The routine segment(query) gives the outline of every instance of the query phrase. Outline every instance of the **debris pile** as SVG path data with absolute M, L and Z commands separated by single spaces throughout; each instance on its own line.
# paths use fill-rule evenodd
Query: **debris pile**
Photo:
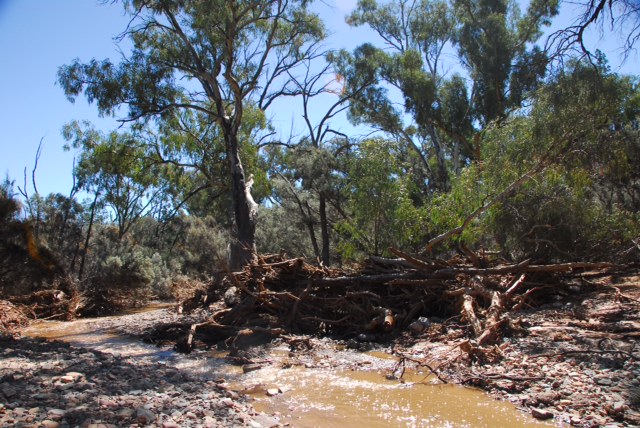
M 12 303 L 6 300 L 0 300 L 0 337 L 5 336 L 11 337 L 17 335 L 19 329 L 27 325 L 28 323 L 28 319 L 21 310 Z
M 623 267 L 607 263 L 570 263 L 539 265 L 526 261 L 516 264 L 501 264 L 479 257 L 468 259 L 457 257 L 447 261 L 421 259 L 391 248 L 397 259 L 370 258 L 364 266 L 352 271 L 313 266 L 301 258 L 287 259 L 278 255 L 263 256 L 240 272 L 229 273 L 211 284 L 208 291 L 182 303 L 182 307 L 189 308 L 213 304 L 213 313 L 207 320 L 189 326 L 178 348 L 188 353 L 198 339 L 213 344 L 227 339 L 228 344 L 247 336 L 276 337 L 285 334 L 311 334 L 347 338 L 365 334 L 373 340 L 390 339 L 407 328 L 417 332 L 421 318 L 428 317 L 455 319 L 463 325 L 467 341 L 460 348 L 469 353 L 498 342 L 507 334 L 519 328 L 514 315 L 519 311 L 583 291 L 591 286 L 587 278 L 594 278 Z

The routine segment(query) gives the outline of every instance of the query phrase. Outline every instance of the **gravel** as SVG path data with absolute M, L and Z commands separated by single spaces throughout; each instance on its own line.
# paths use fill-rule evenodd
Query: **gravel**
M 72 346 L 61 342 L 27 338 L 14 339 L 5 337 L 0 339 L 0 426 L 29 427 L 117 427 L 122 426 L 141 427 L 145 426 L 170 427 L 215 427 L 246 426 L 257 427 L 277 425 L 278 421 L 266 415 L 256 414 L 242 398 L 228 390 L 223 379 L 211 380 L 191 377 L 182 371 L 157 361 L 120 356 Z

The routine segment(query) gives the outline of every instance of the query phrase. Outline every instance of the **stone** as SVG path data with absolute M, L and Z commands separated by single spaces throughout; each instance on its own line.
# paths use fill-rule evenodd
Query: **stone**
M 283 394 L 284 393 L 288 392 L 290 389 L 289 387 L 285 386 L 280 386 L 282 387 L 278 387 L 278 391 Z
M 40 400 L 52 400 L 57 399 L 58 395 L 54 393 L 39 393 L 34 395 L 34 398 Z
M 136 411 L 130 408 L 123 408 L 116 412 L 116 416 L 120 419 L 126 419 L 131 418 L 134 414 L 135 412 Z
M 264 366 L 260 364 L 246 364 L 242 366 L 242 369 L 243 373 L 247 373 L 253 371 L 259 370 Z
M 253 416 L 253 422 L 257 422 L 260 426 L 264 427 L 269 428 L 280 425 L 280 424 L 279 420 L 271 416 L 264 414 L 259 414 L 255 416 Z
M 611 379 L 605 378 L 598 378 L 595 380 L 596 384 L 603 386 L 611 386 L 613 382 L 612 381 Z
M 147 409 L 143 408 L 138 408 L 135 412 L 135 418 L 138 423 L 145 425 L 149 424 L 155 421 L 156 417 L 154 413 Z
M 544 420 L 553 418 L 554 417 L 554 413 L 549 410 L 545 409 L 532 408 L 531 411 L 531 415 L 535 418 L 540 420 Z
M 609 403 L 604 406 L 605 412 L 610 416 L 615 417 L 620 415 L 624 413 L 628 408 L 629 407 L 622 401 L 618 401 L 613 403 Z
M 424 324 L 418 321 L 414 321 L 409 325 L 409 329 L 414 333 L 420 333 L 425 330 L 425 328 Z
M 59 422 L 47 419 L 48 420 L 45 420 L 40 423 L 42 427 L 47 428 L 56 428 L 60 427 L 60 423 Z
M 11 384 L 3 383 L 0 387 L 0 391 L 9 399 L 13 397 L 17 394 L 17 389 L 10 385 Z
M 47 414 L 48 417 L 53 420 L 60 420 L 65 416 L 66 412 L 65 410 L 61 409 L 50 409 Z
M 269 396 L 276 396 L 276 395 L 280 394 L 280 390 L 277 388 L 271 388 L 266 390 L 266 394 Z
M 240 399 L 240 395 L 235 391 L 230 390 L 226 391 L 226 396 L 234 400 L 238 400 Z
M 203 420 L 204 425 L 208 428 L 217 426 L 217 423 L 215 418 L 209 416 L 205 416 Z

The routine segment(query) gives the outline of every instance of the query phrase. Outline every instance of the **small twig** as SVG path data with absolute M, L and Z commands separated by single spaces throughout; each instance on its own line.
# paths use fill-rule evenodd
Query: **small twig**
M 629 301 L 633 302 L 640 303 L 640 300 L 630 297 L 622 293 L 620 289 L 618 287 L 611 285 L 611 289 L 612 287 L 616 292 L 616 298 L 623 298 Z
M 352 317 L 351 315 L 347 315 L 337 320 L 333 320 L 320 318 L 316 317 L 306 317 L 300 318 L 303 320 L 315 321 L 317 322 L 329 324 L 337 324 L 345 322 L 347 320 Z
M 399 362 L 402 361 L 403 369 L 402 374 L 404 374 L 404 361 L 410 361 L 416 364 L 421 367 L 425 367 L 434 375 L 444 384 L 448 384 L 448 381 L 439 375 L 438 371 L 432 367 L 424 361 L 420 360 L 401 354 L 400 353 L 400 358 Z M 397 370 L 397 369 L 393 371 L 395 372 Z M 400 378 L 403 376 L 401 374 Z
M 637 357 L 629 352 L 621 350 L 570 350 L 556 353 L 552 353 L 535 355 L 529 356 L 532 358 L 540 358 L 571 355 L 576 354 L 596 354 L 600 355 L 613 354 L 620 354 L 628 357 L 636 361 L 640 361 L 640 357 Z
M 519 376 L 507 374 L 500 374 L 494 373 L 496 374 L 488 374 L 471 376 L 467 378 L 467 380 L 474 379 L 474 378 L 479 379 L 492 379 L 490 380 L 499 379 L 505 379 L 515 381 L 536 381 L 545 379 L 545 376 Z

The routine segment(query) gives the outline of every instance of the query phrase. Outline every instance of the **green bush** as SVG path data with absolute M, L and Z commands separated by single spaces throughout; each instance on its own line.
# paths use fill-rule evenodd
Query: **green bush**
M 603 260 L 621 261 L 623 257 L 638 257 L 638 251 L 627 251 L 634 246 L 632 240 L 640 235 L 640 168 L 637 164 L 637 157 L 640 152 L 640 133 L 638 129 L 638 87 L 632 80 L 604 72 L 598 72 L 589 66 L 574 63 L 574 68 L 557 76 L 537 93 L 529 110 L 514 116 L 507 121 L 486 131 L 482 139 L 482 161 L 467 168 L 454 182 L 450 193 L 435 196 L 430 207 L 429 229 L 432 236 L 461 225 L 466 217 L 489 201 L 499 199 L 497 203 L 469 224 L 458 240 L 477 246 L 497 246 L 509 258 L 519 260 L 527 258 L 544 261 Z M 501 192 L 522 177 L 526 177 L 522 185 L 500 200 Z

